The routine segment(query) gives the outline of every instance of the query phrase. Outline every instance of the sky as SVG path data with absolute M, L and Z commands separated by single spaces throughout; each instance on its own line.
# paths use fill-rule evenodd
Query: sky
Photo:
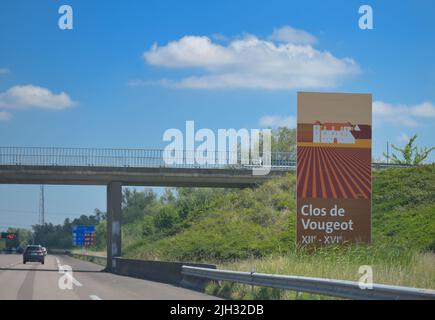
M 416 132 L 420 146 L 434 146 L 435 102 L 435 22 L 433 18 L 435 1 L 313 1 L 114 1 L 42 0 L 38 1 L 2 0 L 0 4 L 0 146 L 106 147 L 121 148 L 162 148 L 168 143 L 162 140 L 164 131 L 173 127 L 183 131 L 186 120 L 194 120 L 196 128 L 256 128 L 284 126 L 294 127 L 296 122 L 296 91 L 373 93 L 373 157 L 380 159 L 388 142 L 400 146 Z M 45 192 L 46 221 L 60 224 L 65 218 L 92 213 L 95 207 L 105 211 L 105 187 L 47 186 Z M 27 227 L 38 222 L 39 186 L 0 185 L 0 229 L 10 226 Z M 358 9 L 365 3 L 373 8 L 373 30 L 360 30 Z M 59 29 L 59 6 L 69 4 L 73 10 L 73 30 Z M 434 152 L 428 160 L 435 161 Z

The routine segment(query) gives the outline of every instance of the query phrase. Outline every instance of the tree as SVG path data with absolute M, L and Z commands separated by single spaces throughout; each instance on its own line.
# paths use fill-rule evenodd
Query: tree
M 166 204 L 173 204 L 175 203 L 177 199 L 176 196 L 171 188 L 165 188 L 165 190 L 163 194 L 161 195 L 160 199 L 161 203 Z
M 131 190 L 127 188 L 123 193 L 123 222 L 127 224 L 133 222 L 142 218 L 147 214 L 152 211 L 151 209 L 156 203 L 157 196 L 152 189 L 147 188 L 141 192 L 137 192 L 135 189 Z
M 272 152 L 289 152 L 294 154 L 296 145 L 296 129 L 292 129 L 287 127 L 280 127 L 273 130 L 272 133 L 272 147 L 271 145 Z
M 7 232 L 17 234 L 17 237 L 13 239 L 7 239 L 5 245 L 6 248 L 15 248 L 20 247 L 18 246 L 24 247 L 32 241 L 32 234 L 30 230 L 19 228 L 8 228 Z
M 393 153 L 391 157 L 391 162 L 397 164 L 418 165 L 422 164 L 427 158 L 434 149 L 435 151 L 435 147 L 424 147 L 420 148 L 414 145 L 414 143 L 417 137 L 417 134 L 414 134 L 409 140 L 403 148 L 400 148 L 392 144 L 393 149 L 400 153 L 400 154 L 403 159 L 400 159 L 397 155 Z M 385 153 L 384 154 L 385 157 L 389 157 Z
M 106 213 L 97 208 L 94 209 L 94 213 L 95 215 L 97 220 L 100 222 L 105 219 L 106 219 Z
M 179 222 L 180 218 L 178 214 L 178 212 L 175 206 L 171 205 L 167 205 L 167 206 L 162 207 L 159 213 L 155 216 L 154 220 L 154 224 L 157 229 L 161 232 L 169 231 L 169 230 L 173 228 L 175 224 Z

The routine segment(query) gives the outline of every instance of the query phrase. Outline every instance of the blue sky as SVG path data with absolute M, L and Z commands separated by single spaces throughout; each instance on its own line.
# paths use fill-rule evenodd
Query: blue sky
M 399 145 L 413 133 L 419 134 L 418 143 L 426 146 L 433 145 L 435 113 L 435 23 L 433 16 L 435 5 L 433 1 L 255 1 L 47 1 L 2 0 L 0 7 L 0 146 L 122 147 L 143 148 L 164 148 L 163 133 L 168 128 L 184 128 L 185 120 L 194 120 L 197 128 L 256 128 L 267 125 L 295 124 L 297 90 L 373 93 L 374 107 L 374 157 L 381 156 L 387 141 Z M 47 220 L 58 223 L 66 217 L 92 212 L 95 207 L 105 210 L 105 189 L 101 187 L 68 187 L 46 186 Z M 0 228 L 10 225 L 27 226 L 37 222 L 39 186 L 2 186 L 0 190 Z M 374 30 L 361 30 L 358 26 L 358 9 L 364 3 L 373 7 Z M 64 3 L 73 7 L 74 30 L 58 29 L 58 9 Z

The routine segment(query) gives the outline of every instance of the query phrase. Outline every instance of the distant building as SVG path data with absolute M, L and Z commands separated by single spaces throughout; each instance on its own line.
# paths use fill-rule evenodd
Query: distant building
M 313 143 L 324 143 L 351 144 L 355 144 L 356 140 L 353 134 L 356 131 L 360 131 L 359 125 L 353 125 L 349 122 L 343 123 L 321 123 L 320 121 L 316 121 L 313 126 Z

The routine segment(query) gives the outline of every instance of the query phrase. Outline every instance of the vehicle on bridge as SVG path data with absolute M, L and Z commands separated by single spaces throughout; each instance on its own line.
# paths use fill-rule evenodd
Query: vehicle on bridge
M 23 264 L 27 264 L 25 263 L 29 261 L 35 262 L 39 262 L 44 265 L 45 258 L 45 254 L 43 249 L 44 248 L 39 245 L 30 245 L 26 247 L 26 249 L 23 254 Z

